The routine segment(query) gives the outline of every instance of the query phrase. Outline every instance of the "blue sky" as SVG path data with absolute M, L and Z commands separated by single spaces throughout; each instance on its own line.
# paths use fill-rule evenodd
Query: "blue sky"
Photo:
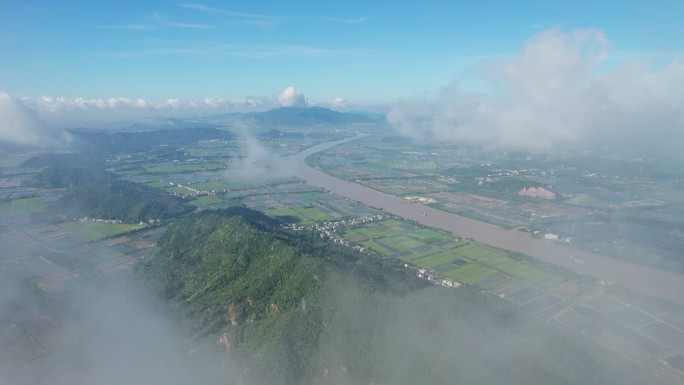
M 610 64 L 632 59 L 647 60 L 657 65 L 682 58 L 684 44 L 683 1 L 338 1 L 211 1 L 189 2 L 148 1 L 0 1 L 0 90 L 14 97 L 36 99 L 43 96 L 92 99 L 123 98 L 152 100 L 220 98 L 231 99 L 274 95 L 291 85 L 315 102 L 342 98 L 357 105 L 389 103 L 443 87 L 460 77 L 464 69 L 484 60 L 516 55 L 530 38 L 551 27 L 569 31 L 579 28 L 592 28 L 603 32 L 612 45 Z

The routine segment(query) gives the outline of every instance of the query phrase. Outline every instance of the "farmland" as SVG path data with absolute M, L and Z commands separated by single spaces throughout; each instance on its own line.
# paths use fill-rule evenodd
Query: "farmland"
M 145 172 L 151 174 L 164 174 L 181 173 L 201 171 L 213 171 L 225 168 L 224 164 L 216 162 L 208 162 L 206 163 L 193 163 L 174 165 L 168 165 L 151 167 L 143 169 Z
M 143 229 L 146 225 L 135 224 L 113 223 L 83 222 L 63 222 L 58 227 L 88 239 L 93 240 L 99 240 Z
M 375 206 L 371 207 L 307 183 L 267 164 L 254 175 L 246 175 L 233 156 L 241 156 L 237 142 L 226 141 L 207 144 L 190 144 L 184 152 L 169 148 L 163 153 L 111 159 L 107 168 L 115 177 L 175 195 L 180 200 L 201 210 L 239 205 L 258 210 L 284 222 L 304 226 L 320 225 L 324 222 L 343 222 L 370 216 L 383 217 L 371 222 L 340 228 L 336 238 L 379 258 L 400 260 L 410 271 L 436 284 L 447 282 L 464 285 L 500 298 L 523 312 L 550 324 L 575 332 L 582 332 L 631 360 L 651 365 L 656 357 L 670 357 L 680 353 L 684 339 L 684 310 L 636 295 L 620 288 L 543 263 L 526 256 L 488 246 L 389 215 Z M 619 251 L 624 259 L 634 254 L 654 265 L 663 264 L 663 247 L 637 242 L 642 223 L 650 225 L 648 232 L 662 231 L 667 242 L 681 238 L 681 232 L 647 220 L 653 212 L 674 199 L 676 188 L 664 189 L 651 197 L 641 196 L 634 186 L 637 182 L 605 180 L 603 185 L 630 191 L 630 198 L 616 204 L 605 190 L 586 188 L 595 181 L 585 176 L 581 183 L 568 182 L 562 179 L 577 174 L 557 164 L 545 172 L 527 165 L 504 170 L 483 162 L 483 154 L 450 147 L 409 146 L 399 140 L 372 136 L 365 139 L 348 142 L 311 157 L 310 162 L 335 175 L 400 198 L 396 203 L 433 218 L 432 208 L 531 233 L 539 237 L 548 232 L 558 232 L 560 242 L 575 247 L 575 236 L 584 241 L 581 247 Z M 104 271 L 133 263 L 138 256 L 136 234 L 148 231 L 135 225 L 63 222 L 55 226 L 34 229 L 26 236 L 17 231 L 17 241 L 25 254 L 37 256 L 29 261 L 47 278 L 46 291 L 60 286 L 60 279 L 67 280 L 92 268 Z M 27 184 L 32 175 L 21 171 L 6 174 L 0 185 L 4 199 L 0 204 L 0 211 L 5 219 L 39 211 L 54 199 L 69 193 L 69 189 L 41 190 Z M 517 195 L 517 189 L 532 179 L 532 185 L 553 185 L 571 192 L 552 200 Z M 307 143 L 281 138 L 264 141 L 274 153 L 291 154 L 325 137 L 321 136 Z M 608 204 L 615 222 L 623 221 L 623 215 L 639 216 L 643 222 L 631 220 L 620 224 L 621 235 L 634 234 L 638 236 L 616 242 L 606 215 Z M 675 221 L 681 211 L 676 204 L 671 206 L 669 218 Z M 59 271 L 39 257 L 45 255 L 49 261 L 63 266 L 69 273 Z M 49 254 L 45 248 L 47 241 L 58 254 Z M 214 158 L 210 162 L 189 157 Z M 664 243 L 674 251 L 676 243 Z
M 267 215 L 287 221 L 292 222 L 292 220 L 297 223 L 304 225 L 309 225 L 321 222 L 335 219 L 334 217 L 314 207 L 291 207 L 286 208 L 271 209 L 264 211 Z
M 217 204 L 221 203 L 224 201 L 222 199 L 215 196 L 203 196 L 189 202 L 191 204 L 195 206 L 203 208 L 206 207 Z
M 39 211 L 43 209 L 45 205 L 42 197 L 35 197 L 31 198 L 27 198 L 19 199 L 8 201 L 0 202 L 0 215 L 27 215 L 33 212 Z
M 474 284 L 496 274 L 502 274 L 508 278 L 518 280 L 525 284 L 547 289 L 563 282 L 565 278 L 546 271 L 541 265 L 533 266 L 526 262 L 515 259 L 504 252 L 465 239 L 456 240 L 449 234 L 393 219 L 370 224 L 364 227 L 347 230 L 342 236 L 346 239 L 364 246 L 383 255 L 399 258 L 420 268 L 437 271 L 444 276 L 466 284 Z

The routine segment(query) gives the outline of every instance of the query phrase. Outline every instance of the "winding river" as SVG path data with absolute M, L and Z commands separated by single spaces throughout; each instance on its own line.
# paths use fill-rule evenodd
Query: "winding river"
M 592 252 L 572 248 L 559 242 L 534 237 L 527 233 L 515 230 L 510 230 L 422 205 L 409 203 L 403 199 L 371 189 L 353 182 L 337 178 L 306 165 L 305 159 L 311 155 L 350 141 L 361 139 L 367 135 L 359 134 L 357 136 L 312 146 L 295 155 L 289 157 L 288 161 L 294 161 L 296 165 L 294 172 L 296 176 L 312 185 L 321 187 L 340 195 L 373 207 L 380 208 L 388 213 L 411 220 L 426 226 L 450 232 L 458 237 L 469 238 L 486 245 L 522 253 L 533 257 L 545 262 L 561 266 L 580 274 L 586 274 L 607 282 L 614 282 L 630 289 L 684 305 L 684 275 L 626 261 Z

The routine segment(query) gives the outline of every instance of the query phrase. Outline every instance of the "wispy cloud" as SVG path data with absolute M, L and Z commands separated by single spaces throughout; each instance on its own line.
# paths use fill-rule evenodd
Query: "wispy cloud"
M 158 29 L 158 26 L 149 25 L 143 24 L 122 24 L 118 25 L 114 25 L 108 26 L 108 28 L 117 29 L 121 29 L 137 31 L 148 31 Z
M 207 29 L 214 28 L 214 26 L 206 24 L 202 24 L 181 22 L 175 21 L 170 19 L 166 16 L 158 13 L 153 13 L 152 16 L 153 20 L 158 24 L 162 26 L 174 28 L 193 29 Z
M 285 20 L 285 18 L 262 14 L 258 14 L 241 12 L 237 12 L 229 10 L 206 6 L 201 4 L 191 3 L 183 3 L 178 5 L 179 7 L 219 15 L 228 16 L 241 22 L 241 23 L 265 29 L 273 29 L 278 22 Z
M 216 44 L 210 45 L 187 47 L 169 47 L 151 48 L 132 51 L 98 52 L 94 54 L 101 56 L 124 58 L 131 57 L 176 56 L 205 56 L 228 57 L 248 59 L 283 57 L 335 58 L 352 57 L 368 57 L 374 54 L 369 50 L 353 50 L 322 48 L 303 45 L 261 44 Z
M 165 26 L 177 28 L 196 29 L 210 29 L 215 27 L 207 24 L 197 24 L 187 23 L 168 21 L 166 21 L 163 23 Z
M 105 28 L 120 29 L 134 31 L 150 31 L 168 28 L 191 29 L 212 29 L 216 27 L 210 24 L 198 23 L 190 23 L 173 20 L 166 16 L 155 12 L 152 14 L 147 23 L 141 23 L 119 24 L 106 26 Z
M 363 17 L 351 18 L 347 18 L 331 17 L 323 18 L 323 20 L 344 24 L 361 24 L 366 22 L 370 20 L 370 18 L 365 16 Z
M 278 22 L 291 21 L 322 21 L 345 24 L 359 24 L 367 22 L 370 18 L 366 17 L 348 18 L 332 17 L 300 17 L 278 16 L 263 14 L 248 13 L 242 12 L 238 12 L 226 9 L 212 7 L 195 3 L 180 3 L 179 7 L 190 9 L 198 11 L 220 15 L 225 15 L 242 21 L 242 22 L 265 28 L 273 28 Z
M 225 15 L 237 17 L 241 18 L 254 19 L 264 19 L 275 20 L 280 18 L 268 15 L 250 13 L 238 12 L 222 9 L 207 6 L 199 4 L 191 3 L 183 3 L 178 5 L 181 7 L 206 12 Z

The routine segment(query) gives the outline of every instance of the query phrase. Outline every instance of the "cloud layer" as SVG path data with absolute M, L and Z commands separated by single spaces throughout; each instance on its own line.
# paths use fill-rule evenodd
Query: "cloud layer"
M 435 95 L 419 100 L 410 100 L 399 103 L 388 113 L 388 121 L 400 132 L 405 135 L 524 148 L 543 149 L 565 144 L 595 144 L 617 148 L 654 150 L 661 147 L 680 148 L 683 143 L 684 110 L 680 104 L 684 97 L 684 63 L 674 62 L 654 71 L 643 63 L 628 63 L 616 68 L 607 69 L 611 45 L 601 31 L 586 29 L 567 32 L 553 28 L 531 38 L 519 54 L 506 59 L 484 63 L 474 68 L 472 74 L 477 76 L 480 92 L 464 91 L 466 79 L 462 79 L 441 90 Z
M 270 96 L 250 97 L 234 99 L 215 98 L 193 99 L 173 98 L 161 101 L 156 101 L 140 98 L 123 98 L 119 97 L 103 98 L 85 98 L 81 97 L 73 98 L 46 96 L 35 98 L 12 99 L 9 95 L 5 94 L 5 98 L 11 99 L 16 105 L 30 115 L 38 116 L 42 119 L 53 123 L 64 124 L 81 124 L 91 122 L 116 120 L 137 119 L 145 117 L 174 117 L 195 116 L 236 112 L 261 111 L 279 107 L 307 107 L 316 105 L 329 108 L 345 110 L 354 107 L 348 101 L 340 97 L 330 100 L 314 102 L 291 86 Z
M 38 99 L 23 98 L 22 102 L 28 106 L 42 113 L 55 113 L 69 111 L 93 111 L 122 110 L 126 109 L 156 111 L 200 110 L 217 109 L 237 109 L 258 107 L 268 103 L 264 98 L 249 98 L 228 100 L 221 98 L 206 98 L 199 100 L 173 98 L 160 102 L 156 102 L 145 99 L 112 98 L 102 99 L 70 98 L 45 96 Z

